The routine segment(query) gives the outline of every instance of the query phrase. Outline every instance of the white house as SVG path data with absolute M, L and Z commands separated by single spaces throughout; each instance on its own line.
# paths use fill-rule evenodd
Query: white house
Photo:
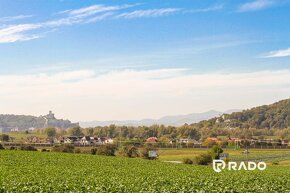
M 81 138 L 79 143 L 82 145 L 90 145 L 91 143 L 91 138 L 89 136 L 85 136 Z
M 113 144 L 114 140 L 110 138 L 105 138 L 105 139 L 104 143 L 107 144 Z
M 197 144 L 201 144 L 199 142 L 194 139 L 184 138 L 183 139 L 179 139 L 178 142 L 181 143 L 185 143 L 186 144 L 190 143 Z
M 73 136 L 68 136 L 70 137 L 66 137 L 64 141 L 65 144 L 78 144 L 80 141 L 81 137 Z

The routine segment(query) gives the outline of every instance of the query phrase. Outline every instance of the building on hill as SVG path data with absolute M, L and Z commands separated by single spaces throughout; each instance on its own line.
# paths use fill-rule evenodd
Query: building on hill
M 51 127 L 63 129 L 66 129 L 75 127 L 79 127 L 79 123 L 73 123 L 69 120 L 57 119 L 51 110 L 47 115 L 38 117 L 29 115 L 22 115 L 4 114 L 0 114 L 0 131 L 3 132 L 21 132 L 29 130 L 33 130 L 33 128 L 37 128 L 39 129 Z
M 49 111 L 49 114 L 45 115 L 47 116 L 43 116 L 46 117 L 48 119 L 56 119 L 55 116 L 52 112 L 53 111 Z
M 50 110 L 48 114 L 44 116 L 40 116 L 40 118 L 44 119 L 44 123 L 43 128 L 53 127 L 65 129 L 69 128 L 78 127 L 79 127 L 79 123 L 71 123 L 71 121 L 67 120 L 60 119 L 56 119 L 55 114 L 51 112 Z

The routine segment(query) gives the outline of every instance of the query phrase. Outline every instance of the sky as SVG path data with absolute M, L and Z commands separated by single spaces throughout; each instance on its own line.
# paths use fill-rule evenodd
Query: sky
M 231 109 L 244 109 L 260 105 L 272 103 L 290 97 L 290 0 L 181 0 L 177 1 L 167 0 L 122 0 L 116 1 L 104 0 L 0 0 L 0 114 L 44 115 L 51 109 L 57 117 L 77 121 L 104 120 L 127 120 L 149 118 L 158 118 L 168 115 L 177 115 L 215 110 L 224 111 Z

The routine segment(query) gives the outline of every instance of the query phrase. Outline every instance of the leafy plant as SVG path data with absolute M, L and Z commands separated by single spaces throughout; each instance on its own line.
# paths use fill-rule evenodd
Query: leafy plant
M 120 157 L 102 156 L 93 156 L 86 154 L 49 153 L 35 152 L 2 150 L 0 154 L 0 169 L 0 192 L 104 192 L 172 192 L 289 192 L 289 186 L 290 182 L 289 175 L 290 166 L 270 166 L 264 171 L 227 171 L 219 173 L 214 172 L 212 167 L 181 164 L 175 164 L 159 162 L 153 162 L 141 159 L 128 159 Z

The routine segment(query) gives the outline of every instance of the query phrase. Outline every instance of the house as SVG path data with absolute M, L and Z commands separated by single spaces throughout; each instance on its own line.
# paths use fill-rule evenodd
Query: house
M 54 139 L 54 143 L 63 144 L 66 138 L 63 136 L 59 136 L 61 137 L 55 137 Z
M 51 137 L 47 137 L 49 138 L 46 138 L 46 143 L 53 144 L 55 139 L 56 138 Z
M 79 143 L 82 145 L 90 145 L 91 143 L 91 137 L 89 136 L 85 136 L 81 138 Z
M 27 130 L 29 131 L 33 131 L 37 130 L 33 127 L 32 127 Z
M 287 147 L 288 143 L 290 146 L 290 141 L 288 140 L 282 140 L 281 143 L 281 145 L 286 145 Z
M 157 137 L 151 137 L 147 138 L 146 142 L 149 143 L 155 143 L 159 140 L 158 139 Z
M 102 138 L 94 137 L 94 144 L 97 145 L 103 145 L 105 142 L 105 138 Z
M 219 142 L 221 140 L 219 138 L 213 137 L 208 137 L 207 140 L 216 141 L 214 142 Z
M 104 140 L 105 144 L 113 144 L 114 140 L 111 138 L 105 138 L 105 142 Z
M 184 139 L 179 139 L 178 142 L 181 143 L 190 144 L 188 143 L 197 144 L 201 144 L 199 142 L 194 139 L 186 138 L 182 138 Z
M 29 143 L 40 143 L 40 138 L 39 138 L 35 136 L 29 136 L 31 137 L 27 137 L 26 142 Z
M 229 137 L 228 140 L 228 142 L 241 142 L 241 139 L 237 138 Z
M 109 144 L 113 144 L 114 140 L 112 138 L 106 137 L 99 137 L 101 138 L 97 138 L 93 139 L 96 141 L 94 143 L 97 145 Z
M 85 136 L 80 139 L 80 144 L 83 145 L 92 145 L 96 144 L 94 145 L 99 145 L 103 144 L 101 139 L 97 137 Z M 105 139 L 104 140 L 105 142 Z
M 83 137 L 73 136 L 68 136 L 70 137 L 66 137 L 64 141 L 65 144 L 79 144 L 80 143 L 80 139 Z
M 281 143 L 281 145 L 286 146 L 290 146 L 290 140 L 282 140 Z
M 114 140 L 108 137 L 100 137 L 102 138 L 97 137 L 85 136 L 83 137 L 79 140 L 79 144 L 84 145 L 98 145 L 109 144 L 113 144 Z
M 17 128 L 13 128 L 9 130 L 12 132 L 19 132 L 19 129 Z

